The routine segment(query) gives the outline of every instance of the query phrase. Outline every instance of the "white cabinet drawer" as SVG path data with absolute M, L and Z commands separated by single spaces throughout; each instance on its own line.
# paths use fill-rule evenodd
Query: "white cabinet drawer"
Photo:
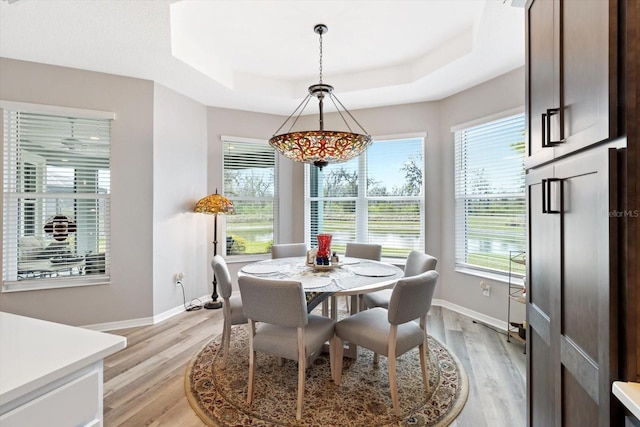
M 101 411 L 101 378 L 100 371 L 95 370 L 87 373 L 7 413 L 0 416 L 0 426 L 5 427 L 37 427 L 42 426 L 55 427 L 92 426 L 100 425 Z

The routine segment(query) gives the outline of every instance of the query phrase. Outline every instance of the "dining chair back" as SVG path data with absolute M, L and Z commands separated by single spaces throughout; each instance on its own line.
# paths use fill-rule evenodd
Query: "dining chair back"
M 436 258 L 423 252 L 414 250 L 410 252 L 406 260 L 404 271 L 404 277 L 408 277 L 415 276 L 430 270 L 435 270 L 437 262 Z M 392 292 L 391 288 L 361 295 L 362 301 L 365 307 L 369 308 L 376 307 L 388 308 Z
M 378 244 L 349 243 L 347 242 L 345 252 L 345 257 L 350 257 L 380 261 L 381 257 L 382 246 Z
M 414 250 L 409 253 L 405 263 L 404 274 L 405 278 L 406 277 L 414 276 L 430 270 L 435 270 L 438 259 L 424 252 Z
M 302 257 L 306 256 L 307 251 L 307 247 L 305 243 L 292 243 L 288 244 L 274 244 L 271 251 L 272 259 L 288 257 Z
M 298 361 L 298 393 L 296 419 L 301 420 L 303 406 L 307 360 L 322 349 L 326 341 L 330 341 L 330 371 L 333 379 L 334 373 L 334 330 L 335 320 L 325 317 L 308 314 L 304 292 L 301 282 L 291 281 L 241 276 L 238 281 L 243 302 L 244 314 L 249 320 L 250 337 L 249 374 L 247 404 L 251 404 L 253 400 L 256 365 L 256 352 L 260 351 L 281 358 Z
M 394 286 L 388 310 L 380 307 L 374 307 L 338 321 L 335 326 L 336 342 L 334 346 L 335 359 L 334 380 L 338 386 L 341 382 L 343 347 L 344 341 L 366 348 L 374 352 L 374 363 L 378 363 L 378 355 L 381 354 L 388 357 L 388 370 L 390 389 L 395 416 L 400 416 L 400 411 L 396 375 L 396 358 L 418 346 L 422 378 L 426 394 L 429 390 L 427 357 L 428 359 L 427 314 L 430 309 L 433 296 L 439 276 L 434 269 L 418 275 L 399 279 Z M 419 319 L 419 324 L 412 320 Z
M 243 313 L 242 301 L 240 295 L 232 295 L 233 291 L 231 276 L 224 258 L 220 255 L 216 255 L 211 262 L 212 269 L 216 278 L 221 297 L 223 298 L 223 331 L 221 343 L 223 351 L 222 365 L 226 366 L 230 345 L 231 325 L 248 323 Z

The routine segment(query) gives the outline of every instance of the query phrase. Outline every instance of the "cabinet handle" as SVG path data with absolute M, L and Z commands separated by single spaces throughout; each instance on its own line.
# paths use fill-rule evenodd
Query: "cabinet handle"
M 546 134 L 547 116 L 547 113 L 542 113 L 541 118 L 541 127 L 542 147 L 544 148 L 548 147 L 547 143 Z
M 542 179 L 542 214 L 558 214 L 562 211 L 558 210 L 551 209 L 551 182 L 560 182 L 560 196 L 562 199 L 562 188 L 561 179 L 557 178 L 550 178 L 546 179 Z
M 550 147 L 563 143 L 563 139 L 555 141 L 551 141 L 551 117 L 560 113 L 560 108 L 553 108 L 551 109 L 547 109 L 545 113 L 542 114 L 543 118 L 542 133 L 543 131 L 543 147 Z

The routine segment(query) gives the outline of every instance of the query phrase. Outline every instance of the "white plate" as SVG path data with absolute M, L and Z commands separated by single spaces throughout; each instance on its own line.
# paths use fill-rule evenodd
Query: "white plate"
M 281 270 L 281 268 L 275 265 L 263 264 L 250 264 L 242 267 L 241 271 L 245 273 L 252 274 L 264 274 L 275 273 Z
M 396 270 L 390 268 L 373 265 L 372 265 L 350 267 L 351 271 L 357 275 L 371 277 L 383 277 L 392 276 L 396 274 Z

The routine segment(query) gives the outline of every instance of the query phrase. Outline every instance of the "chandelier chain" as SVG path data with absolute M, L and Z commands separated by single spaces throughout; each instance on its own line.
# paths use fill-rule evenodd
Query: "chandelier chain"
M 323 67 L 322 62 L 323 52 L 322 35 L 323 31 L 320 31 L 319 34 L 319 83 L 322 84 L 323 78 Z

